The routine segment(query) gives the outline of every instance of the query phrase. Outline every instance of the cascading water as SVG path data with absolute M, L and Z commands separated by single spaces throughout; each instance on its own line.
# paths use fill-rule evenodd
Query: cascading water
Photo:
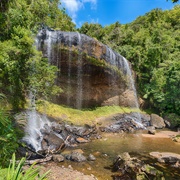
M 68 65 L 68 80 L 67 95 L 67 105 L 71 104 L 70 103 L 71 87 L 72 89 L 71 84 L 71 59 L 72 61 L 71 52 L 71 45 L 72 47 L 71 42 L 71 37 L 69 32 L 69 50 Z
M 134 81 L 131 70 L 130 71 L 129 65 L 126 59 L 126 58 L 123 57 L 125 68 L 126 66 L 125 70 L 126 69 L 128 77 L 130 77 L 127 79 L 129 79 L 128 83 L 128 87 L 131 91 L 131 88 L 134 94 L 135 106 L 135 107 L 138 111 L 139 109 L 139 105 L 138 101 L 137 94 Z M 141 116 L 139 112 L 135 113 L 137 114 L 137 118 L 136 122 L 138 123 L 139 127 L 144 127 L 142 124 L 141 120 Z
M 36 151 L 42 150 L 41 149 L 41 143 L 43 136 L 41 131 L 40 130 L 44 129 L 45 125 L 51 126 L 51 124 L 50 122 L 45 115 L 41 115 L 37 113 L 36 109 L 35 100 L 35 96 L 36 92 L 35 90 L 31 90 L 29 94 L 29 98 L 30 102 L 29 108 L 26 112 L 27 116 L 27 124 L 25 130 L 25 137 L 23 137 L 23 141 L 25 141 L 30 147 Z
M 30 88 L 29 97 L 29 107 L 27 111 L 26 110 L 27 124 L 25 130 L 25 135 L 22 140 L 32 149 L 37 152 L 38 151 L 42 149 L 42 143 L 41 145 L 43 138 L 43 131 L 47 131 L 47 127 L 51 128 L 52 126 L 52 124 L 46 116 L 45 114 L 41 115 L 36 111 L 36 89 L 33 87 Z M 53 53 L 51 51 L 51 33 L 49 33 L 48 43 L 48 57 L 51 57 Z M 35 45 L 38 50 L 40 47 L 40 43 L 36 37 L 35 41 Z M 57 136 L 62 139 L 63 138 L 55 133 L 53 133 Z
M 78 37 L 78 41 L 79 45 L 78 43 L 79 48 L 79 52 L 77 64 L 78 68 L 77 66 L 77 90 L 76 103 L 76 107 L 79 109 L 83 108 L 82 107 L 82 82 L 83 84 L 82 79 L 82 61 L 81 48 L 82 44 L 81 39 L 81 35 L 78 33 L 77 32 Z
M 105 61 L 109 61 L 112 66 L 115 66 L 122 70 L 124 73 L 125 75 L 126 73 L 127 81 L 128 89 L 133 91 L 134 95 L 134 106 L 138 111 L 139 109 L 139 105 L 138 101 L 137 94 L 134 81 L 131 70 L 129 66 L 129 64 L 127 60 L 122 56 L 116 53 L 115 55 L 115 52 L 107 46 L 106 45 L 107 51 L 106 49 L 107 55 L 107 60 Z M 143 127 L 141 120 L 141 116 L 139 112 L 137 112 L 137 117 L 136 121 L 139 127 Z

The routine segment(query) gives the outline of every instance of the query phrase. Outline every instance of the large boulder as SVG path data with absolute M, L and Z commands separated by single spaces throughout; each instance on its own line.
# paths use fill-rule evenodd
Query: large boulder
M 150 118 L 151 116 L 150 122 L 151 126 L 153 126 L 158 129 L 164 128 L 166 126 L 162 117 L 161 117 L 156 114 L 151 114 Z
M 180 166 L 180 154 L 173 153 L 169 152 L 151 152 L 150 155 L 158 159 L 159 162 L 161 162 L 169 164 L 173 166 L 174 167 L 175 167 L 179 168 Z
M 128 154 L 130 153 L 125 152 L 117 157 L 113 165 L 113 171 L 116 172 L 118 172 L 114 175 L 114 179 L 130 180 L 151 179 L 164 179 L 163 174 L 164 173 L 160 171 L 154 167 L 148 164 L 146 164 L 138 158 L 136 157 L 132 157 Z M 118 173 L 119 171 L 119 175 Z

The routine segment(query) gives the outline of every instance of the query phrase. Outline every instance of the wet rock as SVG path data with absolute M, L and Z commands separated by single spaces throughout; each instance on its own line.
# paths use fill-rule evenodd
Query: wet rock
M 145 127 L 151 126 L 150 125 L 150 115 L 148 114 L 141 113 L 141 117 L 142 125 L 143 123 Z
M 77 146 L 78 143 L 82 143 L 89 142 L 91 138 L 95 139 L 99 138 L 98 131 L 95 125 L 91 126 L 87 124 L 82 127 L 82 126 L 69 125 L 62 122 L 58 123 L 55 121 L 52 122 L 53 119 L 51 117 L 51 121 L 45 116 L 41 114 L 36 111 L 26 111 L 23 113 L 23 122 L 25 117 L 26 121 L 27 121 L 30 116 L 34 115 L 36 118 L 37 122 L 35 128 L 33 125 L 32 130 L 31 130 L 28 125 L 28 131 L 26 128 L 27 135 L 26 137 L 22 139 L 22 142 L 26 144 L 27 148 L 26 149 L 27 153 L 30 149 L 33 152 L 40 151 L 41 149 L 43 155 L 47 155 L 61 152 L 63 151 L 65 147 L 73 147 Z M 30 153 L 33 155 L 30 155 L 33 160 L 36 156 L 36 153 Z M 22 116 L 16 116 L 20 118 Z M 22 152 L 23 155 L 26 152 Z
M 88 140 L 87 140 L 81 137 L 77 137 L 79 138 L 76 138 L 76 141 L 79 143 L 86 143 L 90 141 Z
M 52 156 L 53 160 L 53 161 L 58 162 L 63 162 L 64 160 L 64 156 L 63 156 L 59 154 L 55 154 Z
M 164 128 L 165 126 L 165 124 L 163 118 L 159 116 L 156 114 L 151 114 L 151 118 L 150 122 L 151 126 L 153 126 L 158 129 Z
M 73 151 L 70 157 L 70 160 L 78 162 L 82 162 L 87 160 L 85 156 L 81 153 L 79 152 Z
M 82 154 L 84 153 L 81 149 L 77 149 L 72 151 L 67 151 L 62 154 L 66 157 L 67 160 L 78 162 L 82 162 L 87 160 L 87 158 Z
M 141 115 L 137 113 L 131 113 L 127 114 L 118 114 L 113 116 L 113 117 L 115 121 L 111 121 L 113 122 L 104 127 L 104 126 L 99 127 L 100 131 L 103 132 L 110 132 L 117 133 L 130 132 L 134 132 L 134 130 L 141 129 L 142 129 L 149 123 L 140 123 L 141 119 Z
M 89 161 L 95 161 L 96 159 L 94 155 L 90 154 L 89 153 L 88 160 Z
M 164 163 L 170 164 L 175 167 L 180 161 L 180 155 L 175 153 L 163 152 L 151 152 L 150 155 L 158 159 L 159 162 L 163 162 Z
M 180 135 L 179 135 L 172 137 L 172 140 L 175 142 L 180 143 Z
M 45 135 L 43 138 L 43 142 L 42 140 L 43 144 L 43 147 L 45 143 L 44 142 L 48 143 L 47 144 L 46 146 L 50 147 L 49 148 L 49 150 L 54 151 L 58 151 L 61 146 L 63 146 L 64 142 L 64 140 L 63 139 L 59 137 L 54 134 L 48 134 L 50 135 Z
M 147 128 L 149 134 L 155 135 L 156 131 L 154 126 L 151 126 Z

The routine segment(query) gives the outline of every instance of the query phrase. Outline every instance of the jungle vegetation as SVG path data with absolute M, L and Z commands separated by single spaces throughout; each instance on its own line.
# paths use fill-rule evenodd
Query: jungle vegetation
M 141 16 L 131 23 L 127 24 L 122 24 L 119 22 L 103 27 L 99 24 L 84 23 L 81 28 L 78 28 L 79 32 L 95 38 L 111 47 L 114 50 L 118 52 L 125 57 L 131 62 L 134 71 L 135 71 L 137 79 L 137 86 L 140 97 L 147 101 L 150 107 L 158 110 L 161 114 L 174 113 L 180 116 L 180 37 L 180 6 L 176 5 L 173 9 L 164 11 L 160 9 L 155 9 L 147 13 L 143 16 Z

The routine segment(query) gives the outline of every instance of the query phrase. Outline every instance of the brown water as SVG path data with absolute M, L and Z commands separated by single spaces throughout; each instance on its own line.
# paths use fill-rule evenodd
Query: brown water
M 112 177 L 113 173 L 112 173 L 110 168 L 116 156 L 124 152 L 128 152 L 131 154 L 139 154 L 144 155 L 146 156 L 150 154 L 148 153 L 153 151 L 166 152 L 171 152 L 180 154 L 180 143 L 176 143 L 174 142 L 169 138 L 156 138 L 152 136 L 153 137 L 144 137 L 140 134 L 143 132 L 137 132 L 139 133 L 131 134 L 104 134 L 102 139 L 92 141 L 91 143 L 83 144 L 79 147 L 84 151 L 85 155 L 93 154 L 96 158 L 96 161 L 92 162 L 89 161 L 84 163 L 79 163 L 71 162 L 66 164 L 66 165 L 71 164 L 71 166 L 75 169 L 83 172 L 86 174 L 93 174 L 100 180 L 112 180 Z M 179 174 L 179 180 L 180 178 L 180 172 L 178 172 Z M 174 173 L 176 173 L 176 170 L 174 170 Z

